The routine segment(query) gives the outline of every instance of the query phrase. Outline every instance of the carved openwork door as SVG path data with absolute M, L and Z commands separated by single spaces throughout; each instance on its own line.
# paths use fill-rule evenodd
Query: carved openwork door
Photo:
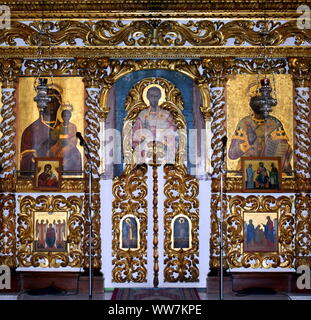
M 163 78 L 147 78 L 140 82 L 130 91 L 126 106 L 127 116 L 124 123 L 123 140 L 123 149 L 126 166 L 122 175 L 114 179 L 113 188 L 113 205 L 112 226 L 113 230 L 112 251 L 112 283 L 140 283 L 144 286 L 164 286 L 168 283 L 198 282 L 199 278 L 199 261 L 198 252 L 199 248 L 198 233 L 199 222 L 198 181 L 192 176 L 187 174 L 187 170 L 185 166 L 186 134 L 186 122 L 182 113 L 183 106 L 179 92 L 173 85 Z M 159 122 L 166 130 L 175 134 L 174 138 L 167 134 L 159 136 L 154 129 Z M 144 130 L 143 134 L 137 135 L 133 128 Z M 146 124 L 150 125 L 150 134 L 145 134 Z M 176 146 L 171 147 L 170 142 L 176 142 Z M 156 119 L 153 114 L 158 114 Z M 144 148 L 140 147 L 144 142 Z M 154 106 L 156 111 L 152 112 Z

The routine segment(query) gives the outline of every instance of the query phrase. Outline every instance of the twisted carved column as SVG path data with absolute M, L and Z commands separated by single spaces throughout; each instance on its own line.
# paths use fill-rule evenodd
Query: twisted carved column
M 14 160 L 16 149 L 14 142 L 16 131 L 14 126 L 16 118 L 15 110 L 16 102 L 15 93 L 18 75 L 21 67 L 21 59 L 5 59 L 0 61 L 0 80 L 2 84 L 2 98 L 1 100 L 2 104 L 1 113 L 2 121 L 0 125 L 0 130 L 2 134 L 0 141 L 0 147 L 3 153 L 0 158 L 0 164 L 3 169 L 0 174 L 0 178 L 5 179 L 6 183 L 11 180 L 11 188 L 16 168 Z
M 223 147 L 222 143 L 222 139 L 226 134 L 226 123 L 225 100 L 225 87 L 228 75 L 232 72 L 233 60 L 229 58 L 209 58 L 207 59 L 203 59 L 202 64 L 209 82 L 210 88 L 211 110 L 212 152 L 212 159 L 211 163 L 212 167 L 212 183 L 219 185 L 218 183 L 221 175 L 222 161 L 222 152 Z M 219 238 L 219 221 L 221 212 L 220 199 L 218 193 L 211 196 L 211 228 L 210 251 L 210 265 L 211 269 L 219 268 L 219 249 L 220 245 Z M 225 195 L 223 198 L 223 208 L 226 207 Z M 224 222 L 224 234 L 225 232 L 225 220 Z M 224 236 L 224 241 L 227 239 Z M 224 251 L 224 256 L 227 254 Z
M 2 154 L 0 156 L 0 163 L 2 170 L 0 173 L 0 192 L 14 191 L 15 187 L 15 178 L 16 165 L 14 160 L 16 153 L 16 149 L 14 141 L 16 134 L 15 124 L 16 116 L 15 112 L 16 102 L 15 92 L 18 76 L 21 66 L 21 59 L 4 59 L 0 61 L 0 80 L 2 84 L 1 93 L 2 93 L 1 104 L 1 114 L 2 120 L 0 124 L 0 130 L 1 134 L 0 143 L 0 150 Z M 15 210 L 16 206 L 16 202 L 15 195 L 11 194 L 0 194 L 0 265 L 6 265 L 10 267 L 16 267 L 16 214 Z
M 85 138 L 89 148 L 90 152 L 89 152 L 92 163 L 93 184 L 92 213 L 92 222 L 93 236 L 92 234 L 93 257 L 94 269 L 100 269 L 101 265 L 101 252 L 100 229 L 100 201 L 99 178 L 99 173 L 100 157 L 99 153 L 100 145 L 99 133 L 100 129 L 100 102 L 101 84 L 106 73 L 106 69 L 108 65 L 108 59 L 78 59 L 77 62 L 79 70 L 79 74 L 83 76 L 83 80 L 85 84 L 86 96 L 85 100 L 86 110 L 85 117 L 87 125 L 85 129 Z M 89 225 L 85 224 L 84 238 L 86 259 L 83 267 L 87 268 L 89 265 L 88 249 L 89 243 Z M 90 190 L 86 190 L 85 205 L 85 210 L 89 211 L 88 194 Z M 90 172 L 90 165 L 88 162 L 85 167 L 87 173 Z
M 310 150 L 311 146 L 310 133 L 310 122 L 311 118 L 310 105 L 310 86 L 311 58 L 291 58 L 289 62 L 290 71 L 292 75 L 295 89 L 295 111 L 294 115 L 296 124 L 295 129 L 295 169 L 296 185 L 297 191 L 302 193 L 296 194 L 295 201 L 295 248 L 296 268 L 300 265 L 311 265 L 311 258 L 310 233 L 311 229 L 310 214 L 310 195 L 305 193 L 308 191 L 309 184 L 307 183 L 310 178 L 311 162 Z
M 296 161 L 295 160 L 296 177 L 297 179 L 306 178 L 310 178 L 310 162 L 311 158 L 310 153 L 310 139 L 309 135 L 310 125 L 310 85 L 311 59 L 302 58 L 295 58 L 289 60 L 290 71 L 293 77 L 295 89 L 295 111 L 294 115 L 296 123 L 295 132 L 295 148 L 294 146 Z

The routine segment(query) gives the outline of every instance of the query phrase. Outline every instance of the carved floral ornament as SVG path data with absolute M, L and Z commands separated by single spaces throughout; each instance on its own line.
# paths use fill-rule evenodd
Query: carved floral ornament
M 37 267 L 63 267 L 68 266 L 75 267 L 79 267 L 83 266 L 82 237 L 85 218 L 82 213 L 83 205 L 83 197 L 72 196 L 67 198 L 60 196 L 42 196 L 35 198 L 29 196 L 19 197 L 20 207 L 20 212 L 17 220 L 18 244 L 17 259 L 20 266 L 28 267 L 32 266 Z M 34 216 L 35 212 L 46 212 L 50 214 L 66 211 L 68 215 L 68 221 L 67 252 L 33 252 L 33 244 L 35 239 Z
M 246 198 L 239 196 L 228 196 L 228 211 L 225 216 L 225 237 L 227 264 L 232 268 L 244 267 L 245 268 L 267 268 L 276 267 L 289 268 L 294 266 L 294 244 L 295 240 L 294 235 L 295 226 L 294 222 L 293 205 L 293 197 L 282 196 L 277 198 L 270 196 L 249 196 Z M 258 214 L 263 213 L 278 213 L 278 248 L 277 252 L 245 252 L 243 248 L 243 233 L 244 225 L 243 214 L 254 212 Z
M 229 39 L 233 38 L 235 47 L 245 44 L 259 47 L 262 43 L 261 29 L 264 21 L 233 20 L 228 22 L 222 21 L 197 20 L 184 22 L 169 20 L 157 20 L 153 19 L 148 21 L 139 20 L 130 22 L 124 21 L 110 21 L 106 20 L 92 21 L 86 21 L 64 20 L 55 22 L 49 21 L 44 22 L 36 21 L 29 24 L 17 21 L 12 21 L 10 29 L 4 30 L 0 33 L 0 44 L 15 46 L 17 45 L 17 39 L 21 39 L 25 46 L 36 46 L 41 42 L 43 46 L 51 45 L 53 46 L 63 44 L 70 46 L 77 46 L 78 38 L 85 46 L 116 46 L 120 45 L 133 46 L 182 46 L 186 45 L 197 46 L 221 46 L 226 45 Z M 290 38 L 294 38 L 296 46 L 311 42 L 311 30 L 307 29 L 299 29 L 295 20 L 283 23 L 279 21 L 272 21 L 268 23 L 268 27 L 269 33 L 267 46 L 278 46 L 283 44 Z M 40 35 L 40 30 L 44 30 L 46 33 Z

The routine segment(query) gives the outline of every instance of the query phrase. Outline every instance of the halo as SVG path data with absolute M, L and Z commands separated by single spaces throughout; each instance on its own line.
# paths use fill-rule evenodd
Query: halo
M 177 220 L 180 220 L 178 222 L 181 224 L 183 224 L 185 220 L 183 217 L 181 217 Z
M 61 122 L 63 122 L 63 120 L 61 116 L 61 114 L 64 110 L 68 110 L 72 112 L 73 112 L 73 107 L 69 102 L 67 103 L 61 104 L 57 112 L 57 119 Z
M 148 99 L 147 98 L 147 93 L 150 88 L 155 87 L 159 88 L 161 92 L 161 96 L 159 100 L 159 106 L 164 102 L 166 101 L 165 91 L 163 87 L 157 84 L 150 84 L 143 90 L 142 97 L 145 104 L 149 107 L 150 105 L 150 103 Z

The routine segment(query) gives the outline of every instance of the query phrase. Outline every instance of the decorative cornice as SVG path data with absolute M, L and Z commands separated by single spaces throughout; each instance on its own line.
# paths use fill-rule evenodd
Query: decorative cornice
M 146 21 L 138 20 L 132 22 L 103 20 L 95 21 L 62 20 L 54 22 L 50 21 L 43 22 L 39 21 L 28 23 L 16 21 L 12 21 L 10 29 L 5 29 L 0 32 L 0 44 L 12 46 L 16 45 L 18 40 L 22 40 L 26 46 L 49 45 L 55 46 L 60 45 L 76 46 L 76 38 L 87 46 L 157 46 L 171 46 L 178 47 L 186 45 L 195 46 L 226 46 L 229 40 L 234 39 L 234 47 L 246 44 L 259 47 L 263 41 L 261 30 L 264 22 L 251 20 L 214 21 L 204 20 L 193 21 L 189 20 L 185 22 L 170 20 L 158 20 L 150 19 Z M 269 21 L 266 25 L 268 33 L 266 45 L 275 46 L 283 45 L 289 38 L 294 38 L 297 46 L 307 43 L 311 43 L 311 29 L 302 29 L 297 26 L 297 20 L 284 22 L 278 21 Z
M 262 52 L 262 48 L 258 46 L 244 46 L 238 47 L 226 46 L 222 47 L 218 46 L 190 47 L 191 46 L 177 47 L 128 47 L 124 46 L 112 47 L 103 46 L 95 47 L 70 47 L 57 46 L 52 48 L 42 47 L 42 54 L 40 58 L 44 58 L 48 59 L 52 57 L 55 58 L 100 58 L 104 57 L 115 58 L 132 58 L 130 59 L 169 58 L 179 59 L 188 58 L 220 57 L 253 58 L 258 58 Z M 311 56 L 311 46 L 281 46 L 277 47 L 267 47 L 270 52 L 269 57 L 274 58 L 301 57 Z M 24 47 L 0 47 L 0 56 L 4 58 L 39 58 L 38 50 L 36 46 Z
M 251 0 L 247 1 L 221 0 L 173 0 L 169 1 L 157 0 L 105 0 L 101 1 L 95 0 L 78 0 L 66 1 L 62 0 L 42 1 L 32 1 L 28 0 L 24 1 L 10 0 L 3 0 L 1 3 L 9 5 L 14 16 L 27 13 L 33 16 L 38 15 L 52 16 L 56 12 L 61 12 L 66 16 L 74 14 L 91 13 L 101 12 L 105 13 L 109 12 L 116 13 L 129 11 L 147 14 L 151 12 L 157 12 L 161 11 L 166 13 L 183 12 L 206 12 L 213 11 L 226 12 L 249 11 L 263 15 L 263 10 L 276 12 L 289 11 L 294 15 L 298 6 L 301 5 L 301 1 L 282 0 L 272 1 L 265 1 Z M 306 0 L 302 3 L 308 4 L 311 0 Z

